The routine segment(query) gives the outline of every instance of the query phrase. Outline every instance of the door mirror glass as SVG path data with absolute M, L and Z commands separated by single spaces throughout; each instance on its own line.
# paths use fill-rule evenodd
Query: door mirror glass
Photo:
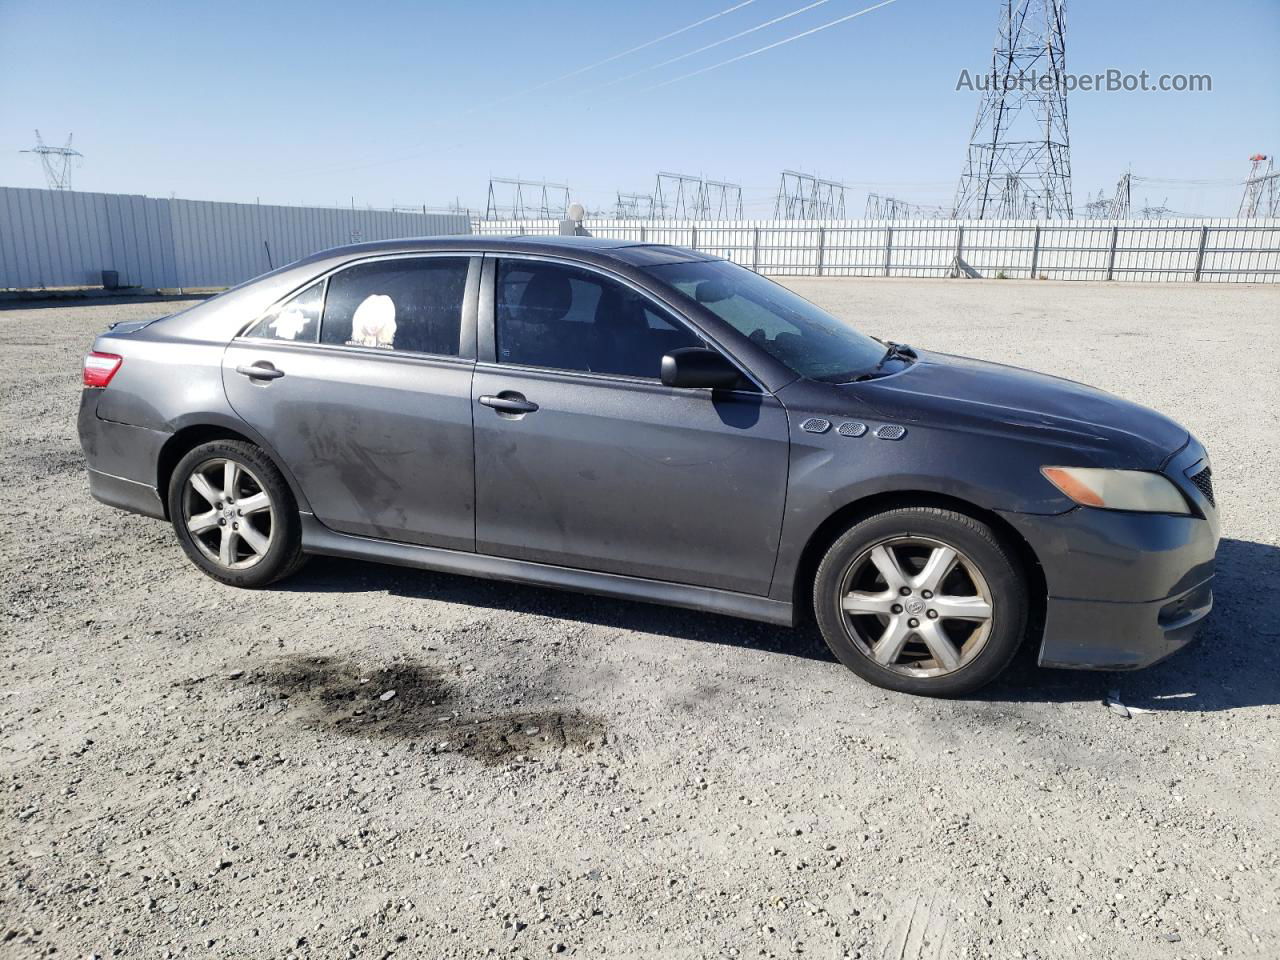
M 672 387 L 692 388 L 730 389 L 738 385 L 741 377 L 739 370 L 716 350 L 699 347 L 688 347 L 671 350 L 663 356 L 661 363 L 661 380 L 664 385 Z

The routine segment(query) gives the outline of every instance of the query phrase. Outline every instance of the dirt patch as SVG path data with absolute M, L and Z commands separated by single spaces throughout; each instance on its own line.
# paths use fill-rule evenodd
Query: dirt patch
M 407 741 L 433 753 L 458 753 L 492 765 L 515 763 L 566 750 L 589 752 L 603 744 L 606 734 L 602 722 L 581 713 L 550 710 L 529 710 L 496 715 L 486 712 L 452 684 L 441 670 L 420 664 L 402 663 L 369 670 L 350 660 L 319 656 L 289 656 L 250 674 L 248 679 L 269 689 L 286 704 L 285 717 L 315 729 L 352 737 L 371 737 Z

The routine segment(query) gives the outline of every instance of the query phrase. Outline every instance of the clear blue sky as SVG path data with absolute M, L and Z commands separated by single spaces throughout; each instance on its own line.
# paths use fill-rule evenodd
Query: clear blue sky
M 566 181 L 588 206 L 611 205 L 615 189 L 649 192 L 659 168 L 742 182 L 750 214 L 768 215 L 781 168 L 798 168 L 855 184 L 849 205 L 858 215 L 867 189 L 924 202 L 949 202 L 962 164 L 979 94 L 954 89 L 961 68 L 979 72 L 988 65 L 999 5 L 993 0 L 904 0 L 767 53 L 655 90 L 658 83 L 866 7 L 874 0 L 835 0 L 748 37 L 605 88 L 603 84 L 798 8 L 810 0 L 757 0 L 692 31 L 560 82 L 536 86 L 724 9 L 732 0 L 481 2 L 184 2 L 0 0 L 0 185 L 43 186 L 38 161 L 17 151 L 32 144 L 34 127 L 59 145 L 70 130 L 86 157 L 74 174 L 75 188 L 223 200 L 361 205 L 483 203 L 489 174 Z M 1163 178 L 1244 179 L 1251 153 L 1280 151 L 1280 0 L 1071 0 L 1068 7 L 1067 67 L 1080 74 L 1106 70 L 1212 74 L 1212 93 L 1074 93 L 1069 106 L 1076 203 L 1113 185 L 1123 170 Z M 1192 213 L 1233 214 L 1241 190 L 1220 185 L 1140 187 L 1136 197 Z

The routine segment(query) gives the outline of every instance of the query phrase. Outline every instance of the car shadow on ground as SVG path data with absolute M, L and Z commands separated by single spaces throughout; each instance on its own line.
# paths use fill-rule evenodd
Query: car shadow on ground
M 302 592 L 372 592 L 413 599 L 428 599 L 505 612 L 546 617 L 673 638 L 725 645 L 837 663 L 814 628 L 789 629 L 727 616 L 672 607 L 479 578 L 327 557 L 314 557 L 299 574 L 269 588 Z
M 1005 675 L 971 698 L 987 702 L 1066 703 L 1117 698 L 1127 706 L 1152 711 L 1206 712 L 1280 704 L 1280 547 L 1226 538 L 1219 547 L 1214 610 L 1195 643 L 1158 665 L 1131 673 L 1049 670 L 1037 668 L 1035 644 L 1026 644 Z M 431 599 L 477 607 L 553 618 L 829 662 L 837 669 L 836 660 L 811 624 L 791 630 L 730 617 L 515 584 L 324 557 L 320 557 L 276 589 L 303 592 L 382 592 L 410 599 Z

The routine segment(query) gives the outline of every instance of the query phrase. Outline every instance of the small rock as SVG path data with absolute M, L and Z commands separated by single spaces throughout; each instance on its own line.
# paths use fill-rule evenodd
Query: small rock
M 379 699 L 384 702 L 390 701 L 392 699 L 396 696 L 396 690 L 390 689 L 381 694 Z

